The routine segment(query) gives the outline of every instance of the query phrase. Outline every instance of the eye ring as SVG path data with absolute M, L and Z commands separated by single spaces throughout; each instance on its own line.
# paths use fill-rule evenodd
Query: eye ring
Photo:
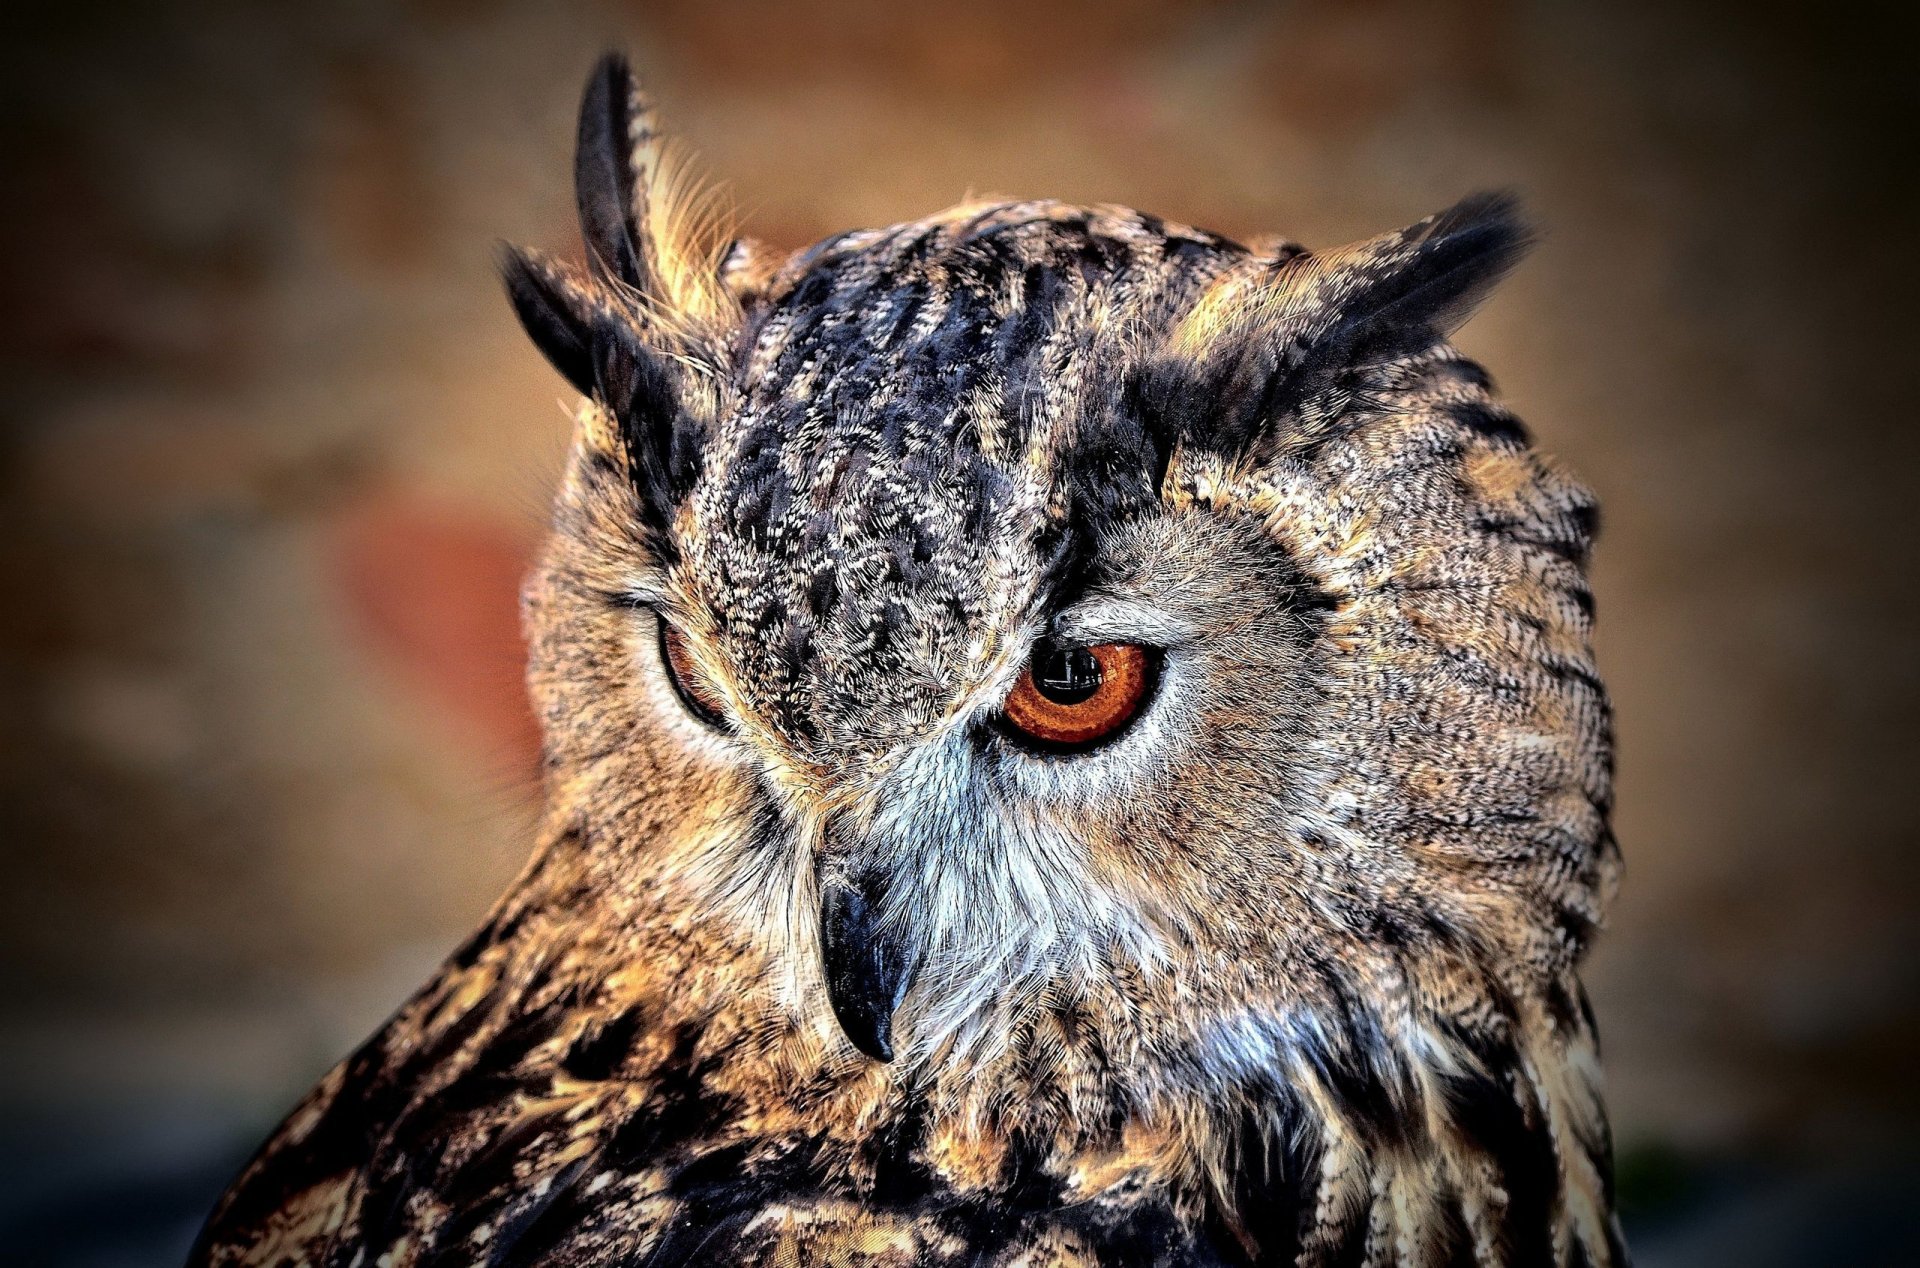
M 1051 754 L 1084 753 L 1116 739 L 1138 718 L 1153 695 L 1159 678 L 1160 650 L 1139 644 L 1110 643 L 1085 646 L 1041 645 L 1008 696 L 1001 711 L 1005 730 L 1022 745 Z
M 705 683 L 683 635 L 662 616 L 659 620 L 658 650 L 663 668 L 677 698 L 690 715 L 711 729 L 724 732 L 731 729 L 726 716 L 724 700 Z

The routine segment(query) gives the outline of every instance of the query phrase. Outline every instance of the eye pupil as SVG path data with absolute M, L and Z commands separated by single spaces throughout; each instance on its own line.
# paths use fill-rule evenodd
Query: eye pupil
M 1103 676 L 1100 662 L 1090 650 L 1084 647 L 1054 649 L 1043 656 L 1035 667 L 1033 676 L 1035 685 L 1044 696 L 1057 704 L 1066 705 L 1080 704 L 1091 698 L 1100 688 Z

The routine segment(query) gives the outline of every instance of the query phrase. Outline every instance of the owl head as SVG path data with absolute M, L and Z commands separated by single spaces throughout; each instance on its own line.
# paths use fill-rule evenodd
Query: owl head
M 1102 1061 L 1137 1072 L 1144 1096 L 1282 1082 L 1366 1118 L 1413 1117 L 1461 1071 L 1526 1063 L 1526 1044 L 1584 1031 L 1574 967 L 1611 887 L 1608 709 L 1589 654 L 1591 497 L 1543 461 L 1448 337 L 1522 253 L 1528 236 L 1509 198 L 1479 195 L 1404 229 L 1324 253 L 1270 240 L 1252 246 L 1124 208 L 1036 201 L 969 204 L 908 224 L 843 233 L 789 256 L 709 239 L 623 63 L 607 60 L 583 103 L 576 174 L 585 269 L 516 249 L 504 263 L 511 301 L 538 347 L 585 399 L 550 545 L 525 601 L 552 803 L 576 826 L 598 884 L 662 918 L 720 928 L 753 966 L 752 989 L 849 1059 L 952 1070 L 1097 1047 Z

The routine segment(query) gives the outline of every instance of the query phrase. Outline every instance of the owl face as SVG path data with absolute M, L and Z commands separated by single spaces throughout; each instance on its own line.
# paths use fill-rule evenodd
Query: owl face
M 507 273 L 522 318 L 550 357 L 589 397 L 547 564 L 528 593 L 536 696 L 548 721 L 550 768 L 579 789 L 612 887 L 668 890 L 757 949 L 770 992 L 796 1015 L 826 1017 L 869 1058 L 937 1061 L 1002 1046 L 1041 1002 L 1083 996 L 1106 1021 L 1106 1043 L 1181 1078 L 1215 1078 L 1297 1059 L 1382 1067 L 1423 1044 L 1495 1042 L 1505 1000 L 1550 994 L 1596 922 L 1610 876 L 1607 715 L 1586 647 L 1591 500 L 1540 461 L 1445 336 L 1515 257 L 1524 237 L 1504 199 L 1478 198 L 1409 229 L 1332 253 L 1252 248 L 1125 209 L 1018 203 L 966 206 L 916 223 L 840 236 L 779 262 L 739 246 L 707 265 L 647 211 L 648 164 L 627 159 L 645 117 L 611 95 L 583 132 L 581 187 L 592 274 L 518 254 Z

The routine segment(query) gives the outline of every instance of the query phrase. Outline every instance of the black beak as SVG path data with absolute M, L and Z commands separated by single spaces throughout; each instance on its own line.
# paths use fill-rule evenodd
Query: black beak
M 893 1059 L 892 1020 L 912 977 L 900 931 L 882 924 L 886 884 L 878 872 L 850 875 L 829 864 L 820 875 L 821 933 L 825 975 L 830 1005 L 845 1034 L 859 1050 L 882 1063 Z

